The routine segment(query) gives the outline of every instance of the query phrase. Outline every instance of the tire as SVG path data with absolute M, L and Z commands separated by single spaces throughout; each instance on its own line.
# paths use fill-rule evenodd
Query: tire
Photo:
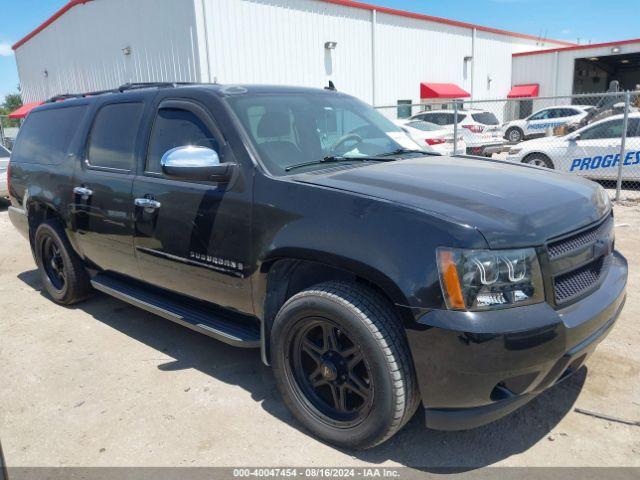
M 276 316 L 271 337 L 271 349 L 276 382 L 286 404 L 298 421 L 319 438 L 336 446 L 357 449 L 370 448 L 390 438 L 413 416 L 419 403 L 419 397 L 413 364 L 401 322 L 387 300 L 372 289 L 349 282 L 328 282 L 314 286 L 295 295 L 287 301 Z M 320 385 L 314 388 L 311 379 Z
M 71 246 L 62 228 L 56 220 L 46 220 L 37 227 L 34 239 L 35 258 L 45 290 L 50 297 L 58 304 L 69 305 L 76 303 L 88 297 L 91 293 L 89 277 L 81 260 Z
M 516 127 L 512 127 L 507 130 L 505 134 L 505 138 L 510 142 L 514 143 L 518 143 L 524 140 L 524 133 L 520 128 Z
M 526 156 L 522 161 L 522 163 L 541 167 L 545 167 L 550 169 L 554 169 L 554 166 L 550 159 L 545 155 L 541 153 L 533 153 Z

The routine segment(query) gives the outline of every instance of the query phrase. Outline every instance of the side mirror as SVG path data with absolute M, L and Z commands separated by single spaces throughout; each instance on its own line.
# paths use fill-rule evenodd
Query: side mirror
M 569 136 L 568 140 L 572 142 L 574 142 L 580 139 L 581 137 L 582 136 L 578 133 L 579 134 L 574 134 Z
M 216 151 L 210 148 L 195 146 L 180 146 L 165 152 L 161 159 L 161 167 L 164 174 L 170 177 L 181 180 L 194 180 L 205 181 L 226 182 L 230 179 L 233 168 L 233 164 L 221 163 L 218 155 Z

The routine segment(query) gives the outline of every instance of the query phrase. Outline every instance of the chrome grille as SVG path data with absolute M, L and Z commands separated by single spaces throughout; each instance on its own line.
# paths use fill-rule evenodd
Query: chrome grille
M 613 219 L 610 215 L 607 219 L 600 224 L 567 238 L 550 243 L 547 248 L 550 260 L 553 260 L 587 245 L 599 238 L 605 237 L 613 227 Z

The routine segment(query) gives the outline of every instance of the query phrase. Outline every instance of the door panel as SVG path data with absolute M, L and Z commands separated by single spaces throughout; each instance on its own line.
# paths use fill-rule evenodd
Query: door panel
M 159 161 L 162 154 L 173 147 L 195 145 L 216 149 L 222 162 L 235 163 L 233 155 L 206 110 L 199 105 L 188 102 L 164 101 L 159 106 L 149 144 L 145 173 L 134 180 L 133 199 L 147 198 L 157 201 L 156 208 L 135 207 L 135 249 L 143 279 L 151 284 L 246 313 L 253 313 L 248 272 L 250 263 L 251 191 L 240 168 L 236 175 L 227 185 L 213 182 L 191 182 L 167 178 L 162 172 Z
M 88 170 L 83 170 L 77 174 L 74 186 L 88 189 L 92 195 L 74 194 L 71 206 L 72 228 L 76 232 L 75 239 L 85 257 L 102 270 L 110 270 L 127 275 L 138 276 L 138 270 L 133 251 L 133 207 L 131 194 L 134 176 L 130 174 L 113 173 Z
M 70 208 L 71 226 L 75 233 L 74 238 L 78 247 L 88 261 L 100 269 L 137 277 L 139 273 L 133 247 L 134 222 L 133 217 L 134 212 L 131 195 L 135 174 L 140 125 L 145 106 L 143 101 L 133 101 L 106 103 L 99 106 L 85 148 L 83 161 L 77 164 L 73 183 L 74 191 Z

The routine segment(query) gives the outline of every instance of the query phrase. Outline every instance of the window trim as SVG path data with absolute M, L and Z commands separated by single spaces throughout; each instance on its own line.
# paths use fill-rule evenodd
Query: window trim
M 89 170 L 99 171 L 111 173 L 130 174 L 135 174 L 137 161 L 137 149 L 135 145 L 138 141 L 140 133 L 140 130 L 144 122 L 144 115 L 146 107 L 145 102 L 141 100 L 135 101 L 128 100 L 126 101 L 106 102 L 99 106 L 93 116 L 92 122 L 85 141 L 83 159 L 82 163 L 85 168 Z M 89 160 L 89 151 L 97 118 L 102 110 L 108 106 L 119 105 L 123 105 L 136 104 L 142 106 L 142 113 L 135 138 L 133 156 L 133 169 L 125 169 L 96 165 L 92 165 Z
M 146 144 L 144 151 L 142 170 L 142 175 L 158 178 L 168 179 L 168 177 L 161 172 L 152 172 L 147 169 L 149 154 L 153 132 L 158 118 L 158 114 L 161 109 L 176 109 L 188 111 L 200 119 L 210 130 L 215 140 L 219 143 L 220 152 L 217 152 L 222 163 L 224 163 L 225 152 L 227 145 L 226 140 L 215 122 L 214 118 L 202 104 L 194 100 L 183 98 L 166 98 L 161 100 L 153 110 L 153 119 L 147 133 Z M 197 184 L 203 182 L 193 182 Z

